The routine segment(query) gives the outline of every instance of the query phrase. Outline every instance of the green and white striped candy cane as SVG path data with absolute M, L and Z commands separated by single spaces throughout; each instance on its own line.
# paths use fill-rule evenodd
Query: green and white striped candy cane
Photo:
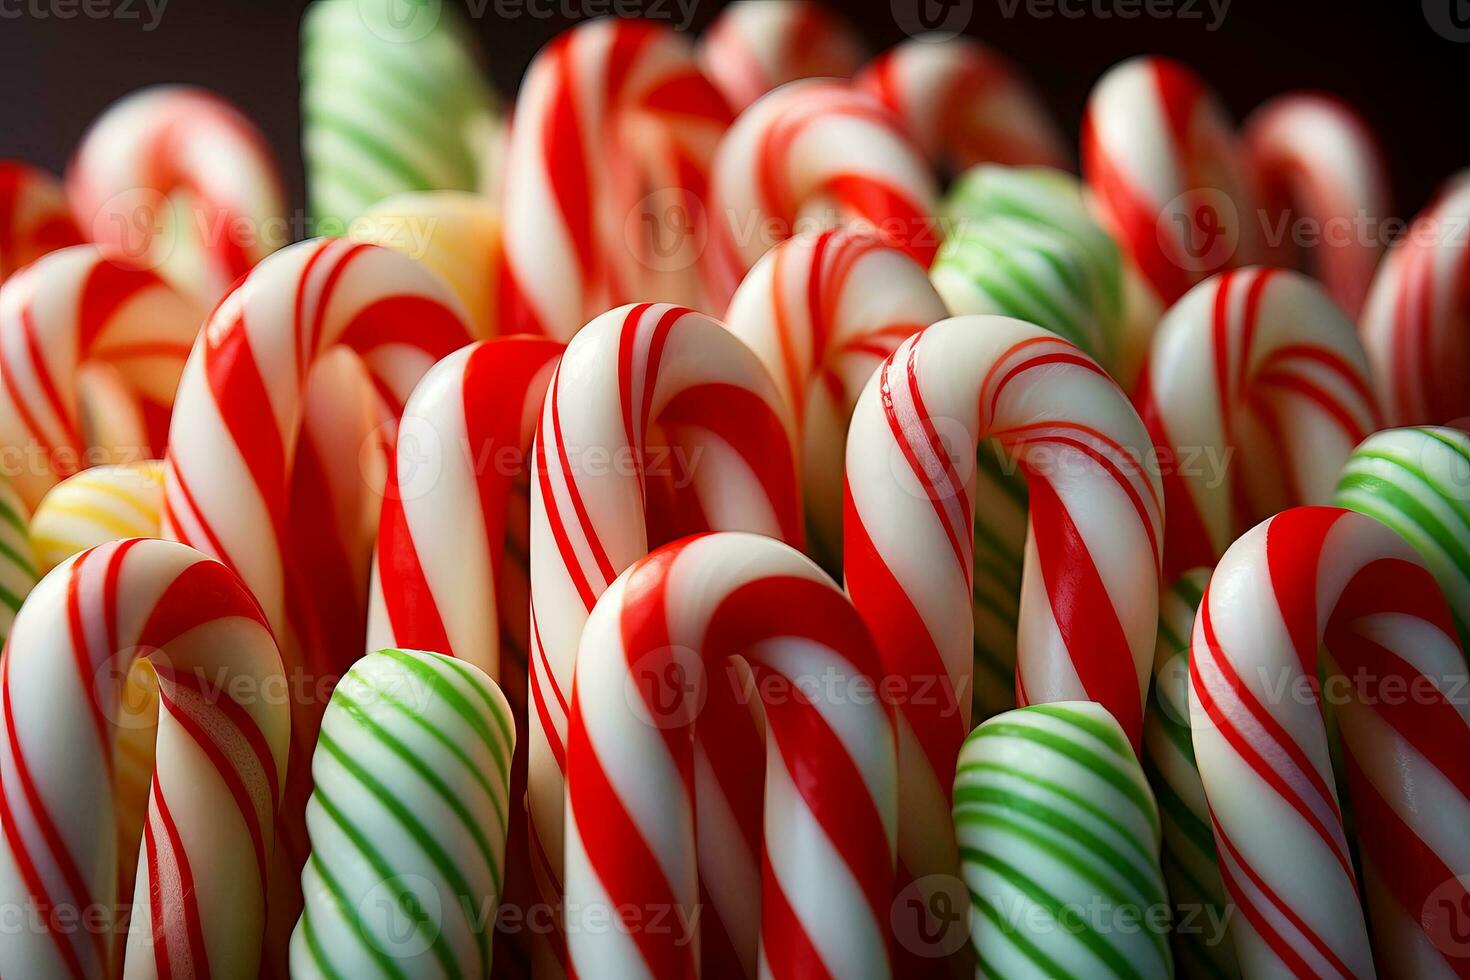
M 1188 570 L 1168 591 L 1161 593 L 1159 630 L 1150 698 L 1146 704 L 1142 767 L 1158 801 L 1162 825 L 1162 866 L 1175 916 L 1172 945 L 1182 976 L 1226 979 L 1240 976 L 1232 944 L 1226 932 L 1228 900 L 1219 872 L 1209 813 L 1193 750 L 1188 700 L 1190 643 L 1195 616 L 1211 573 L 1208 568 Z
M 1162 978 L 1173 975 L 1167 935 L 1168 905 L 1158 859 L 1160 840 L 1159 815 L 1141 768 L 1119 724 L 1095 702 L 1063 702 L 1015 709 L 984 722 L 970 735 L 961 751 L 955 785 L 954 816 L 965 881 L 971 895 L 970 936 L 979 957 L 978 975 L 993 977 L 1037 976 Z
M 385 649 L 360 659 L 340 681 L 326 710 L 312 764 L 315 787 L 306 811 L 312 851 L 302 875 L 305 906 L 290 943 L 290 973 L 295 978 L 385 977 L 446 978 L 489 975 L 507 829 L 510 766 L 515 737 L 511 711 L 498 686 L 476 667 L 436 653 Z
M 1371 516 L 1391 527 L 1421 554 L 1446 597 L 1463 645 L 1470 642 L 1470 435 L 1456 429 L 1437 427 L 1387 429 L 1370 436 L 1353 451 L 1340 478 L 1333 503 Z
M 426 0 L 319 0 L 309 7 L 303 20 L 301 65 L 303 144 L 312 217 L 321 225 L 313 234 L 344 233 L 347 224 L 376 202 L 405 191 L 475 190 L 480 180 L 483 155 L 493 140 L 495 100 L 479 66 L 477 53 L 465 25 L 450 5 Z
M 1112 372 L 1121 349 L 1124 300 L 1121 255 L 1115 243 L 1090 216 L 1079 180 L 1063 171 L 1042 167 L 1011 167 L 987 164 L 972 168 L 955 181 L 941 208 L 950 231 L 931 269 L 932 280 L 954 313 L 998 313 L 1015 316 L 1051 329 L 1080 346 Z
M 28 534 L 29 516 L 24 504 L 8 483 L 0 479 L 0 647 L 4 644 L 20 606 L 38 579 L 37 568 Z

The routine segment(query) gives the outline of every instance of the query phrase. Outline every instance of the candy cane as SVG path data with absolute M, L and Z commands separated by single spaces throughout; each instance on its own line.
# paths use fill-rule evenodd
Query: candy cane
M 1460 174 L 1414 222 L 1402 241 L 1386 255 L 1373 282 L 1359 324 L 1388 424 L 1401 425 L 1450 423 L 1470 414 L 1470 401 L 1464 381 L 1465 366 L 1470 363 L 1470 343 L 1466 336 L 1470 315 L 1466 305 L 1470 292 L 1470 174 Z
M 864 60 L 864 45 L 849 23 L 815 0 L 740 0 L 725 7 L 710 25 L 699 44 L 701 66 L 736 112 L 743 110 L 762 95 L 790 81 L 807 78 L 851 77 Z
M 391 0 L 326 0 L 310 4 L 301 25 L 302 146 L 312 213 L 319 222 L 337 224 L 336 234 L 371 205 L 398 193 L 421 191 L 475 189 L 480 176 L 480 149 L 492 127 L 496 98 L 484 78 L 469 28 L 453 9 L 441 5 L 397 8 Z
M 959 36 L 944 39 L 922 36 L 912 38 L 880 55 L 860 72 L 856 85 L 872 93 L 899 117 L 936 168 L 954 175 L 982 162 L 1019 166 L 1032 164 L 1069 169 L 1073 164 L 1056 122 L 1027 81 L 1011 62 L 973 39 Z
M 1462 645 L 1470 638 L 1470 521 L 1465 516 L 1470 510 L 1470 436 L 1458 429 L 1435 428 L 1385 430 L 1374 434 L 1355 449 L 1341 473 L 1333 503 L 1369 515 L 1390 526 L 1416 549 L 1434 576 L 1449 605 Z
M 1115 237 L 1157 302 L 1168 307 L 1199 281 L 1224 268 L 1247 264 L 1257 259 L 1259 232 L 1254 207 L 1238 162 L 1234 133 L 1215 95 L 1186 66 L 1162 58 L 1140 56 L 1114 67 L 1096 84 L 1089 98 L 1082 133 L 1083 172 L 1104 225 Z
M 516 732 L 508 703 L 496 685 L 474 666 L 431 652 L 384 650 L 364 657 L 347 672 L 331 697 L 312 764 L 316 786 L 307 813 L 313 855 L 302 875 L 306 907 L 291 939 L 291 977 L 388 976 L 490 977 L 493 932 L 511 804 L 508 779 Z
M 1428 570 L 1409 544 L 1372 518 L 1335 508 L 1315 507 L 1289 510 L 1248 532 L 1220 559 L 1195 622 L 1191 655 L 1190 711 L 1194 748 L 1207 798 L 1225 885 L 1238 912 L 1231 929 L 1244 975 L 1373 976 L 1375 959 L 1396 976 L 1451 976 L 1465 973 L 1452 917 L 1469 899 L 1470 852 L 1462 832 L 1470 818 L 1469 718 L 1462 700 L 1468 672 L 1450 615 Z M 1358 847 L 1350 854 L 1319 701 L 1327 701 L 1338 730 Z M 1363 864 L 1362 896 L 1371 912 L 1374 941 L 1370 949 L 1353 855 Z M 1323 643 L 1328 651 L 1328 674 L 1318 690 L 1318 655 Z
M 0 160 L 0 284 L 25 265 L 56 249 L 81 243 L 83 239 L 72 218 L 61 183 L 46 172 L 16 161 Z
M 1196 568 L 1182 574 L 1161 594 L 1159 628 L 1150 697 L 1146 708 L 1142 760 L 1145 773 L 1158 801 L 1162 827 L 1162 868 L 1178 923 L 1190 925 L 1173 931 L 1173 948 L 1181 976 L 1240 976 L 1232 943 L 1226 931 L 1232 913 L 1220 874 L 1207 805 L 1195 760 L 1188 704 L 1190 643 L 1195 616 L 1211 574 L 1208 568 Z
M 306 768 L 330 683 L 362 654 L 376 495 L 359 457 L 376 458 L 373 422 L 396 416 L 412 387 L 436 360 L 470 341 L 463 313 L 445 285 L 417 263 L 387 248 L 324 238 L 294 245 L 264 260 L 212 313 L 181 381 L 165 470 L 164 535 L 200 548 L 236 570 L 255 594 L 282 645 L 293 689 L 293 764 L 283 817 L 282 871 L 294 882 L 304 850 L 299 821 L 309 788 Z M 287 901 L 273 903 L 287 930 L 296 918 Z M 365 390 L 370 380 L 378 406 Z
M 1063 702 L 1016 709 L 985 721 L 967 739 L 961 751 L 954 788 L 954 822 L 964 857 L 964 878 L 971 896 L 970 937 L 979 958 L 979 976 L 1012 976 L 1170 978 L 1174 975 L 1166 937 L 1167 899 L 1157 857 L 1160 839 L 1159 813 L 1128 738 L 1113 716 L 1095 702 Z
M 1280 237 L 1280 245 L 1270 253 L 1273 264 L 1289 264 L 1299 260 L 1324 283 L 1331 297 L 1354 318 L 1360 314 L 1371 281 L 1385 247 L 1382 222 L 1391 215 L 1391 191 L 1384 159 L 1374 134 L 1355 110 L 1339 100 L 1315 94 L 1292 94 L 1274 98 L 1250 115 L 1241 131 L 1244 164 L 1255 183 L 1273 237 Z M 1293 233 L 1297 227 L 1321 242 L 1298 245 Z
M 0 286 L 0 444 L 19 455 L 6 462 L 7 477 L 30 509 L 59 480 L 89 465 L 111 461 L 132 462 L 160 455 L 169 424 L 170 409 L 188 352 L 200 327 L 201 309 L 153 272 L 120 259 L 106 257 L 94 246 L 77 246 L 49 253 Z
M 543 897 L 552 902 L 560 895 L 564 808 L 563 773 L 569 703 L 577 649 L 590 608 L 620 572 L 658 545 L 701 530 L 746 530 L 800 543 L 801 515 L 789 408 L 756 356 L 718 322 L 682 307 L 640 304 L 611 311 L 588 324 L 570 343 L 550 386 L 538 428 L 531 495 L 531 635 L 530 802 L 534 855 Z M 747 900 L 759 872 L 759 855 L 751 849 L 759 838 L 759 773 L 751 768 L 760 753 L 758 735 L 744 710 L 718 689 L 710 704 L 729 725 L 720 738 L 702 744 L 701 781 L 713 806 L 729 812 L 746 837 L 721 841 L 724 877 L 708 877 L 711 904 L 704 934 L 709 943 L 728 932 L 734 948 L 753 948 L 756 928 Z
M 141 463 L 97 466 L 72 476 L 52 488 L 37 507 L 29 526 L 29 538 L 39 572 L 44 575 L 71 556 L 110 541 L 136 537 L 158 537 L 161 530 L 163 466 L 158 460 Z
M 1124 362 L 1133 360 L 1133 339 L 1124 335 L 1122 263 L 1118 247 L 1090 216 L 1079 180 L 1054 169 L 980 165 L 969 170 L 956 181 L 942 205 L 952 226 L 931 267 L 931 278 L 953 315 L 988 313 L 1011 316 L 1045 326 L 1084 349 L 1117 376 Z
M 791 974 L 882 978 L 889 975 L 888 935 L 898 798 L 892 709 L 876 694 L 882 666 L 860 619 L 842 593 L 817 567 L 780 542 L 754 535 L 725 533 L 688 538 L 637 562 L 608 588 L 588 619 L 578 653 L 567 743 L 567 893 L 571 963 L 580 975 L 699 977 L 701 944 L 691 932 L 701 904 L 696 818 L 698 768 L 693 731 L 721 724 L 703 709 L 705 694 L 734 678 L 728 658 L 745 657 L 765 716 L 764 836 L 760 890 L 743 895 L 747 904 L 760 895 L 760 946 L 736 946 L 747 975 Z M 676 920 L 663 930 L 638 928 L 672 909 Z M 589 924 L 610 915 L 613 928 L 577 928 L 579 914 Z
M 475 338 L 484 340 L 499 333 L 496 317 L 497 270 L 501 261 L 501 238 L 499 210 L 490 198 L 476 194 L 452 191 L 395 195 L 362 212 L 349 226 L 349 237 L 395 249 L 414 258 L 440 276 L 449 285 L 466 310 Z
M 1189 567 L 1212 564 L 1253 519 L 1296 504 L 1329 502 L 1339 469 L 1355 445 L 1377 427 L 1377 412 L 1365 355 L 1351 323 L 1314 282 L 1296 273 L 1262 267 L 1223 273 L 1196 287 L 1171 309 L 1160 325 L 1137 401 L 1159 451 L 1169 524 L 1165 547 L 1165 572 L 1171 578 Z
M 4 646 L 15 617 L 26 597 L 37 581 L 38 571 L 28 532 L 29 511 L 7 481 L 0 480 L 0 650 Z
M 39 584 L 17 619 L 0 672 L 0 806 L 5 845 L 0 851 L 0 897 L 9 908 L 33 911 L 41 927 L 19 930 L 0 946 L 0 969 L 8 976 L 108 977 L 122 975 L 256 976 L 266 912 L 265 888 L 290 734 L 281 660 L 261 611 L 245 586 L 224 567 L 177 543 L 135 539 L 96 548 L 64 564 Z M 124 953 L 118 879 L 118 801 L 112 786 L 122 681 L 136 659 L 147 657 L 160 678 L 157 756 Z
M 855 411 L 848 441 L 845 560 L 846 585 L 884 655 L 885 669 L 903 694 L 899 742 L 903 786 L 899 852 L 903 874 L 913 878 L 959 871 L 950 812 L 951 773 L 968 729 L 975 633 L 972 550 L 974 463 L 979 440 L 993 437 L 1026 475 L 1031 495 L 1019 613 L 1016 695 L 1021 704 L 1085 698 L 1103 702 L 1137 743 L 1155 631 L 1162 532 L 1162 491 L 1144 461 L 1149 436 L 1127 399 L 1100 367 L 1069 343 L 1036 326 L 1001 316 L 946 319 L 904 342 L 871 380 Z
M 77 223 L 95 241 L 135 261 L 160 270 L 174 284 L 207 305 L 217 301 L 237 278 L 289 238 L 279 168 L 263 135 L 235 106 L 204 89 L 162 84 L 141 90 L 113 104 L 86 132 L 66 175 L 67 191 Z
M 717 275 L 716 297 L 729 297 L 745 274 L 771 246 L 796 234 L 806 223 L 816 228 L 844 221 L 875 228 L 927 268 L 939 244 L 931 219 L 937 194 L 934 179 L 921 153 L 906 136 L 899 120 L 873 97 L 846 83 L 810 80 L 793 82 L 762 97 L 742 114 L 721 143 L 713 165 L 712 188 L 715 216 L 710 233 L 709 252 Z
M 533 332 L 565 340 L 591 318 L 620 303 L 655 295 L 703 308 L 711 287 L 702 256 L 707 234 L 707 187 L 714 148 L 732 118 L 723 97 L 702 73 L 686 40 L 666 27 L 641 20 L 608 18 L 579 25 L 559 36 L 536 56 L 521 87 L 508 146 L 503 196 L 505 277 L 500 286 L 500 325 L 504 333 Z
M 840 559 L 843 456 L 848 422 L 859 394 L 878 364 L 907 336 L 946 316 L 945 306 L 917 263 L 876 235 L 854 229 L 805 233 L 776 246 L 756 264 L 738 289 L 724 318 L 729 329 L 747 343 L 766 366 L 796 420 L 802 443 L 802 481 L 806 492 L 810 546 L 819 557 Z

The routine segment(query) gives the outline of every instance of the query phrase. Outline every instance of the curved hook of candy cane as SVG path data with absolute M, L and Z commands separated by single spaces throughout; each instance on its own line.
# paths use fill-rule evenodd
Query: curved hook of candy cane
M 84 135 L 66 174 L 67 193 L 78 224 L 99 244 L 162 273 L 175 286 L 209 307 L 264 257 L 290 240 L 280 168 L 265 137 L 236 106 L 207 89 L 180 85 L 155 85 L 135 92 L 110 105 Z
M 716 301 L 729 299 L 745 275 L 769 248 L 801 231 L 848 223 L 876 230 L 927 268 L 939 246 L 939 233 L 933 218 L 938 189 L 931 168 L 896 116 L 871 95 L 850 84 L 831 80 L 794 81 L 761 97 L 738 117 L 718 146 L 711 175 L 712 218 L 708 251 L 717 278 Z M 763 174 L 765 179 L 752 181 L 751 174 Z
M 511 816 L 510 769 L 516 738 L 510 707 L 497 685 L 473 664 L 429 652 L 387 649 L 363 657 L 341 678 L 325 714 L 312 764 L 315 788 L 306 812 L 313 853 L 301 876 L 305 906 L 290 943 L 290 976 L 304 978 L 388 975 L 466 977 L 490 977 L 498 904 L 502 896 L 507 828 Z
M 48 173 L 18 161 L 0 159 L 0 284 L 25 265 L 56 249 L 83 243 L 83 238 L 73 219 L 61 182 Z
M 903 339 L 948 315 L 944 304 L 921 265 L 874 233 L 849 228 L 801 234 L 775 246 L 746 275 L 725 313 L 725 325 L 759 356 L 790 408 L 801 440 L 802 475 L 811 553 L 820 561 L 840 569 L 843 465 L 848 424 L 857 399 L 873 372 Z
M 970 897 L 970 936 L 984 976 L 1125 977 L 1165 980 L 1174 974 L 1168 943 L 1168 900 L 1159 866 L 1160 817 L 1134 750 L 1115 718 L 1096 702 L 1066 701 L 1014 709 L 983 722 L 967 739 L 960 755 L 954 789 L 954 822 L 963 857 L 963 875 Z
M 566 341 L 588 321 L 615 306 L 656 296 L 701 309 L 719 308 L 730 292 L 716 293 L 706 244 L 711 227 L 708 190 L 711 160 L 733 116 L 722 95 L 703 73 L 686 38 L 666 25 L 633 18 L 604 18 L 583 23 L 561 34 L 537 54 L 520 87 L 507 146 L 503 194 L 505 259 L 498 291 L 500 329 L 504 333 L 534 333 Z M 608 180 L 607 169 L 615 159 L 624 179 Z
M 819 0 L 738 0 L 724 7 L 702 36 L 698 51 L 700 64 L 737 114 L 768 92 L 788 82 L 808 78 L 851 78 L 865 57 L 864 43 L 849 23 Z
M 870 382 L 859 401 L 848 440 L 845 563 L 847 588 L 877 641 L 888 674 L 906 695 L 899 714 L 904 808 L 899 832 L 902 873 L 915 878 L 958 871 L 950 812 L 951 775 L 969 725 L 969 690 L 974 674 L 972 564 L 976 448 L 983 438 L 997 439 L 1011 468 L 1025 474 L 1031 492 L 1019 615 L 1016 691 L 1020 704 L 1080 699 L 1099 700 L 1117 717 L 1135 746 L 1141 736 L 1143 699 L 1154 642 L 1163 531 L 1162 490 L 1147 461 L 1148 434 L 1127 398 L 1099 366 L 1074 346 L 1031 324 L 994 315 L 946 319 L 904 342 Z
M 1053 116 L 1017 67 L 1001 55 L 969 37 L 920 36 L 909 39 L 878 56 L 857 75 L 856 84 L 873 95 L 897 115 L 938 172 L 957 174 L 979 163 L 1071 169 L 1075 164 Z
M 45 910 L 38 920 L 100 922 L 99 929 L 26 929 L 0 946 L 0 966 L 7 975 L 100 977 L 157 970 L 242 978 L 255 977 L 265 923 L 267 877 L 291 729 L 281 658 L 259 607 L 243 583 L 225 567 L 184 546 L 157 540 L 131 539 L 90 550 L 61 565 L 38 585 L 18 616 L 0 672 L 0 805 L 5 838 L 0 851 L 0 896 L 9 908 Z M 159 684 L 158 749 L 133 895 L 119 895 L 119 803 L 114 787 L 124 680 L 140 657 L 151 662 Z M 124 956 L 118 905 L 131 898 L 131 921 Z
M 1214 571 L 1195 621 L 1191 653 L 1190 715 L 1193 745 L 1209 808 L 1223 879 L 1239 917 L 1231 930 L 1244 974 L 1372 976 L 1376 956 L 1397 975 L 1452 975 L 1463 947 L 1446 917 L 1469 901 L 1470 859 L 1462 831 L 1470 819 L 1470 720 L 1462 696 L 1470 679 L 1449 611 L 1424 561 L 1392 529 L 1365 515 L 1327 506 L 1287 510 L 1247 533 L 1228 550 Z M 1332 712 L 1358 849 L 1349 847 L 1323 712 Z M 1319 648 L 1327 652 L 1325 676 L 1318 684 Z M 1372 944 L 1359 897 L 1372 912 Z M 1355 854 L 1364 872 L 1360 883 L 1354 870 Z
M 1248 116 L 1241 130 L 1243 165 L 1252 180 L 1275 246 L 1268 251 L 1271 264 L 1290 265 L 1305 259 L 1305 269 L 1320 278 L 1333 300 L 1355 319 L 1360 314 L 1371 282 L 1386 245 L 1383 222 L 1392 215 L 1391 190 L 1386 164 L 1378 140 L 1364 119 L 1346 103 L 1322 94 L 1292 93 L 1271 99 Z M 1305 239 L 1309 234 L 1317 239 L 1310 249 Z
M 696 838 L 694 730 L 719 724 L 704 711 L 710 687 L 741 683 L 729 660 L 740 656 L 749 666 L 752 685 L 740 689 L 759 698 L 765 717 L 764 857 L 760 895 L 760 948 L 736 951 L 748 971 L 759 961 L 829 976 L 884 977 L 890 974 L 888 930 L 898 801 L 892 706 L 874 692 L 883 670 L 863 623 L 841 591 L 811 562 L 783 543 L 753 534 L 721 533 L 683 539 L 636 563 L 603 594 L 587 623 L 577 658 L 567 749 L 567 903 L 570 960 L 579 973 L 672 978 L 700 976 L 697 911 L 701 902 Z M 676 909 L 670 929 L 641 931 L 636 924 Z M 576 915 L 589 924 L 609 916 L 616 928 L 584 928 Z
M 31 264 L 0 287 L 0 442 L 24 456 L 19 466 L 12 466 L 14 488 L 32 510 L 59 480 L 89 466 L 107 462 L 132 463 L 161 455 L 176 391 L 190 349 L 200 329 L 201 307 L 152 271 L 88 244 L 57 250 Z
M 1212 564 L 1251 521 L 1293 505 L 1330 503 L 1336 476 L 1353 447 L 1378 427 L 1378 408 L 1366 355 L 1352 323 L 1314 280 L 1287 270 L 1255 267 L 1221 273 L 1196 286 L 1168 311 L 1158 327 L 1135 402 L 1153 437 L 1162 473 L 1170 528 L 1165 540 L 1165 573 L 1170 579 L 1190 567 Z
M 1397 426 L 1459 424 L 1470 412 L 1470 399 L 1463 379 L 1470 360 L 1470 342 L 1466 338 L 1467 299 L 1470 295 L 1470 172 L 1463 172 L 1450 179 L 1441 193 L 1413 222 L 1408 232 L 1380 264 L 1358 323 L 1388 424 Z

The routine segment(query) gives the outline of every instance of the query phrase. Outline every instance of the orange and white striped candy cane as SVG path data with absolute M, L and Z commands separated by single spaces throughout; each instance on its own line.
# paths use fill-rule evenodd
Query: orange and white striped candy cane
M 51 977 L 179 976 L 256 977 L 266 913 L 266 881 L 287 757 L 290 722 L 280 655 L 259 607 L 242 582 L 219 563 L 175 542 L 133 539 L 98 547 L 64 563 L 37 586 L 17 619 L 0 672 L 0 900 L 34 924 L 15 931 L 0 946 L 0 968 L 6 976 Z M 118 822 L 124 819 L 113 784 L 120 725 L 124 724 L 123 683 L 132 664 L 143 657 L 153 665 L 159 684 L 157 755 L 133 894 L 118 895 Z
M 858 396 L 881 361 L 909 335 L 948 315 L 923 266 L 873 233 L 851 228 L 803 233 L 771 249 L 746 276 L 724 316 L 727 327 L 749 345 L 766 366 L 793 414 L 799 434 L 810 547 L 820 560 L 840 559 L 842 526 L 842 479 L 847 426 Z
M 943 39 L 914 37 L 878 56 L 857 76 L 857 85 L 873 94 L 899 118 L 936 168 L 953 175 L 984 162 L 1015 166 L 1038 165 L 1067 169 L 1073 166 L 1071 155 L 1051 114 L 1029 83 L 1010 61 L 973 39 L 957 36 Z
M 1314 280 L 1287 270 L 1254 267 L 1220 274 L 1195 287 L 1168 311 L 1155 334 L 1146 370 L 1135 399 L 1158 451 L 1168 517 L 1164 570 L 1169 581 L 1191 567 L 1212 565 L 1236 537 L 1261 517 L 1295 505 L 1331 502 L 1339 474 L 1353 448 L 1379 425 L 1368 362 L 1353 324 Z
M 252 588 L 283 647 L 293 696 L 293 761 L 283 814 L 284 862 L 298 862 L 306 853 L 300 817 L 310 790 L 308 769 L 318 722 L 335 681 L 363 652 L 372 541 L 380 503 L 375 482 L 383 450 L 374 424 L 396 418 L 411 389 L 435 361 L 471 341 L 463 311 L 443 282 L 412 260 L 390 249 L 338 239 L 301 242 L 266 258 L 219 304 L 206 325 L 181 380 L 165 469 L 163 535 L 189 544 L 226 563 Z M 297 913 L 285 900 L 271 906 L 281 917 L 280 953 Z M 298 865 L 281 870 L 294 888 Z
M 739 0 L 725 7 L 707 29 L 699 45 L 700 64 L 737 113 L 766 93 L 788 82 L 804 78 L 851 77 L 866 56 L 861 39 L 844 19 L 817 0 Z
M 1464 381 L 1470 360 L 1470 171 L 1455 176 L 1437 198 L 1415 220 L 1406 234 L 1381 262 L 1359 322 L 1388 425 L 1442 424 L 1462 421 L 1470 412 L 1470 390 Z
M 3 464 L 14 489 L 32 510 L 57 481 L 90 465 L 108 462 L 135 462 L 161 456 L 176 388 L 203 316 L 201 308 L 153 272 L 122 259 L 106 257 L 96 246 L 84 245 L 57 250 L 39 259 L 0 286 L 0 446 L 17 455 Z
M 1347 104 L 1324 94 L 1293 93 L 1272 99 L 1248 116 L 1241 133 L 1244 163 L 1264 212 L 1267 255 L 1272 264 L 1298 265 L 1322 280 L 1333 299 L 1351 316 L 1358 317 L 1386 245 L 1383 221 L 1391 216 L 1391 192 L 1386 163 L 1376 137 L 1364 119 Z
M 703 530 L 745 530 L 800 544 L 801 512 L 789 409 L 757 357 L 717 321 L 682 307 L 645 304 L 612 310 L 588 324 L 569 344 L 550 386 L 537 433 L 531 500 L 530 805 L 533 828 L 533 856 L 543 897 L 550 902 L 560 896 L 563 848 L 565 738 L 577 647 L 593 604 L 621 572 L 656 546 Z M 720 875 L 707 877 L 712 902 L 704 932 L 707 950 L 752 947 L 757 925 L 746 899 L 759 875 L 759 776 L 760 736 L 747 711 L 719 689 L 710 702 L 724 726 L 719 737 L 701 743 L 700 780 L 712 814 L 722 813 L 726 822 L 705 837 L 725 849 Z
M 507 150 L 503 203 L 504 278 L 499 291 L 501 333 L 536 333 L 565 341 L 589 319 L 620 303 L 656 295 L 704 308 L 709 291 L 702 255 L 706 235 L 707 187 L 711 157 L 732 116 L 724 98 L 701 72 L 687 40 L 668 27 L 641 20 L 610 18 L 584 23 L 560 35 L 536 56 L 520 90 Z
M 937 197 L 936 182 L 921 152 L 911 141 L 898 118 L 871 95 L 848 83 L 824 80 L 793 81 L 761 98 L 742 113 L 721 143 L 714 162 L 711 192 L 715 214 L 711 224 L 709 248 L 717 280 L 716 299 L 728 300 L 749 268 L 772 246 L 800 232 L 847 222 L 875 229 L 927 268 L 937 250 L 940 236 L 931 219 Z
M 1136 57 L 1114 67 L 1099 80 L 1089 97 L 1082 132 L 1082 168 L 1103 225 L 1114 235 L 1155 304 L 1163 309 L 1177 300 L 1194 284 L 1223 269 L 1258 260 L 1260 221 L 1239 161 L 1234 130 L 1215 94 L 1188 67 L 1159 57 Z
M 18 161 L 0 159 L 0 284 L 25 265 L 56 249 L 82 243 L 83 239 L 71 215 L 61 183 L 48 173 Z
M 1335 507 L 1291 509 L 1254 528 L 1229 548 L 1212 575 L 1193 628 L 1189 700 L 1194 749 L 1209 806 L 1224 884 L 1237 911 L 1230 926 L 1243 976 L 1372 977 L 1376 969 L 1394 977 L 1464 976 L 1463 909 L 1470 905 L 1470 846 L 1463 831 L 1470 819 L 1470 716 L 1464 701 L 1468 670 L 1449 611 L 1432 576 L 1410 544 L 1375 519 Z M 1332 714 L 1358 847 L 1350 851 L 1323 711 Z M 1326 648 L 1327 669 L 1319 684 L 1319 650 Z
M 1137 748 L 1156 628 L 1163 521 L 1161 488 L 1146 461 L 1149 435 L 1125 395 L 1103 369 L 1073 345 L 1042 328 L 1008 317 L 977 315 L 947 319 L 906 340 L 876 373 L 858 401 L 848 438 L 844 559 L 847 589 L 873 633 L 898 699 L 902 790 L 899 845 L 901 876 L 956 875 L 959 867 L 950 815 L 950 795 L 958 752 L 969 729 L 973 669 L 972 551 L 975 536 L 974 485 L 977 446 L 983 438 L 995 439 L 1027 478 L 1030 499 L 1018 625 L 1017 701 L 1023 705 L 1070 699 L 1098 700 L 1115 716 Z
M 218 300 L 242 274 L 291 238 L 285 219 L 286 206 L 278 165 L 262 133 L 232 103 L 205 89 L 177 85 L 157 85 L 137 91 L 113 104 L 94 122 L 82 140 L 66 176 L 67 191 L 77 223 L 95 241 L 138 262 L 159 269 L 174 284 L 209 305 Z
M 729 658 L 744 657 L 754 678 L 751 695 L 765 708 L 765 760 L 761 878 L 742 898 L 760 918 L 759 941 L 736 948 L 746 976 L 887 977 L 898 796 L 893 710 L 878 693 L 883 667 L 866 629 L 847 598 L 819 569 L 788 546 L 755 534 L 720 533 L 683 539 L 641 560 L 612 583 L 588 620 L 577 657 L 567 745 L 567 893 L 571 963 L 579 975 L 698 978 L 704 934 L 696 823 L 708 827 L 697 770 L 694 732 L 719 726 L 704 698 L 734 677 Z

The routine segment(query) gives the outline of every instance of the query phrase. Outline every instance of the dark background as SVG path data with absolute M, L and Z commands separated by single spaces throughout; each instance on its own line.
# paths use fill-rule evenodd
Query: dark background
M 1237 120 L 1272 93 L 1308 87 L 1337 93 L 1358 107 L 1378 132 L 1390 163 L 1401 215 L 1418 210 L 1444 176 L 1470 163 L 1470 124 L 1464 104 L 1470 87 L 1470 28 L 1457 32 L 1448 24 L 1452 4 L 1470 16 L 1470 2 L 1458 0 L 1233 0 L 1219 30 L 1207 30 L 1211 14 L 1203 0 L 1173 0 L 1175 8 L 1193 4 L 1197 17 L 1036 16 L 1053 7 L 1043 0 L 949 0 L 972 7 L 967 31 L 1021 64 L 1069 133 L 1075 134 L 1088 89 L 1106 67 L 1134 53 L 1164 53 L 1193 65 L 1217 88 Z M 142 29 L 151 18 L 141 0 L 86 0 L 112 9 L 110 16 L 87 18 L 77 6 L 83 0 L 0 0 L 0 157 L 18 157 L 59 172 L 87 124 L 112 100 L 147 82 L 178 81 L 208 85 L 236 102 L 263 128 L 281 158 L 295 204 L 302 204 L 297 102 L 297 29 L 303 4 L 278 0 L 168 0 L 154 31 Z M 443 0 L 484 15 L 474 20 L 496 86 L 509 97 L 535 50 L 569 22 L 563 10 L 605 11 L 614 0 Z M 894 10 L 921 0 L 831 0 L 878 51 L 905 38 Z M 721 0 L 681 0 L 695 3 L 693 27 L 701 30 L 724 4 Z M 616 0 L 618 9 L 674 12 L 671 0 Z M 1118 0 L 1061 0 L 1069 11 L 1119 10 Z M 521 10 L 515 17 L 497 16 L 497 11 Z

